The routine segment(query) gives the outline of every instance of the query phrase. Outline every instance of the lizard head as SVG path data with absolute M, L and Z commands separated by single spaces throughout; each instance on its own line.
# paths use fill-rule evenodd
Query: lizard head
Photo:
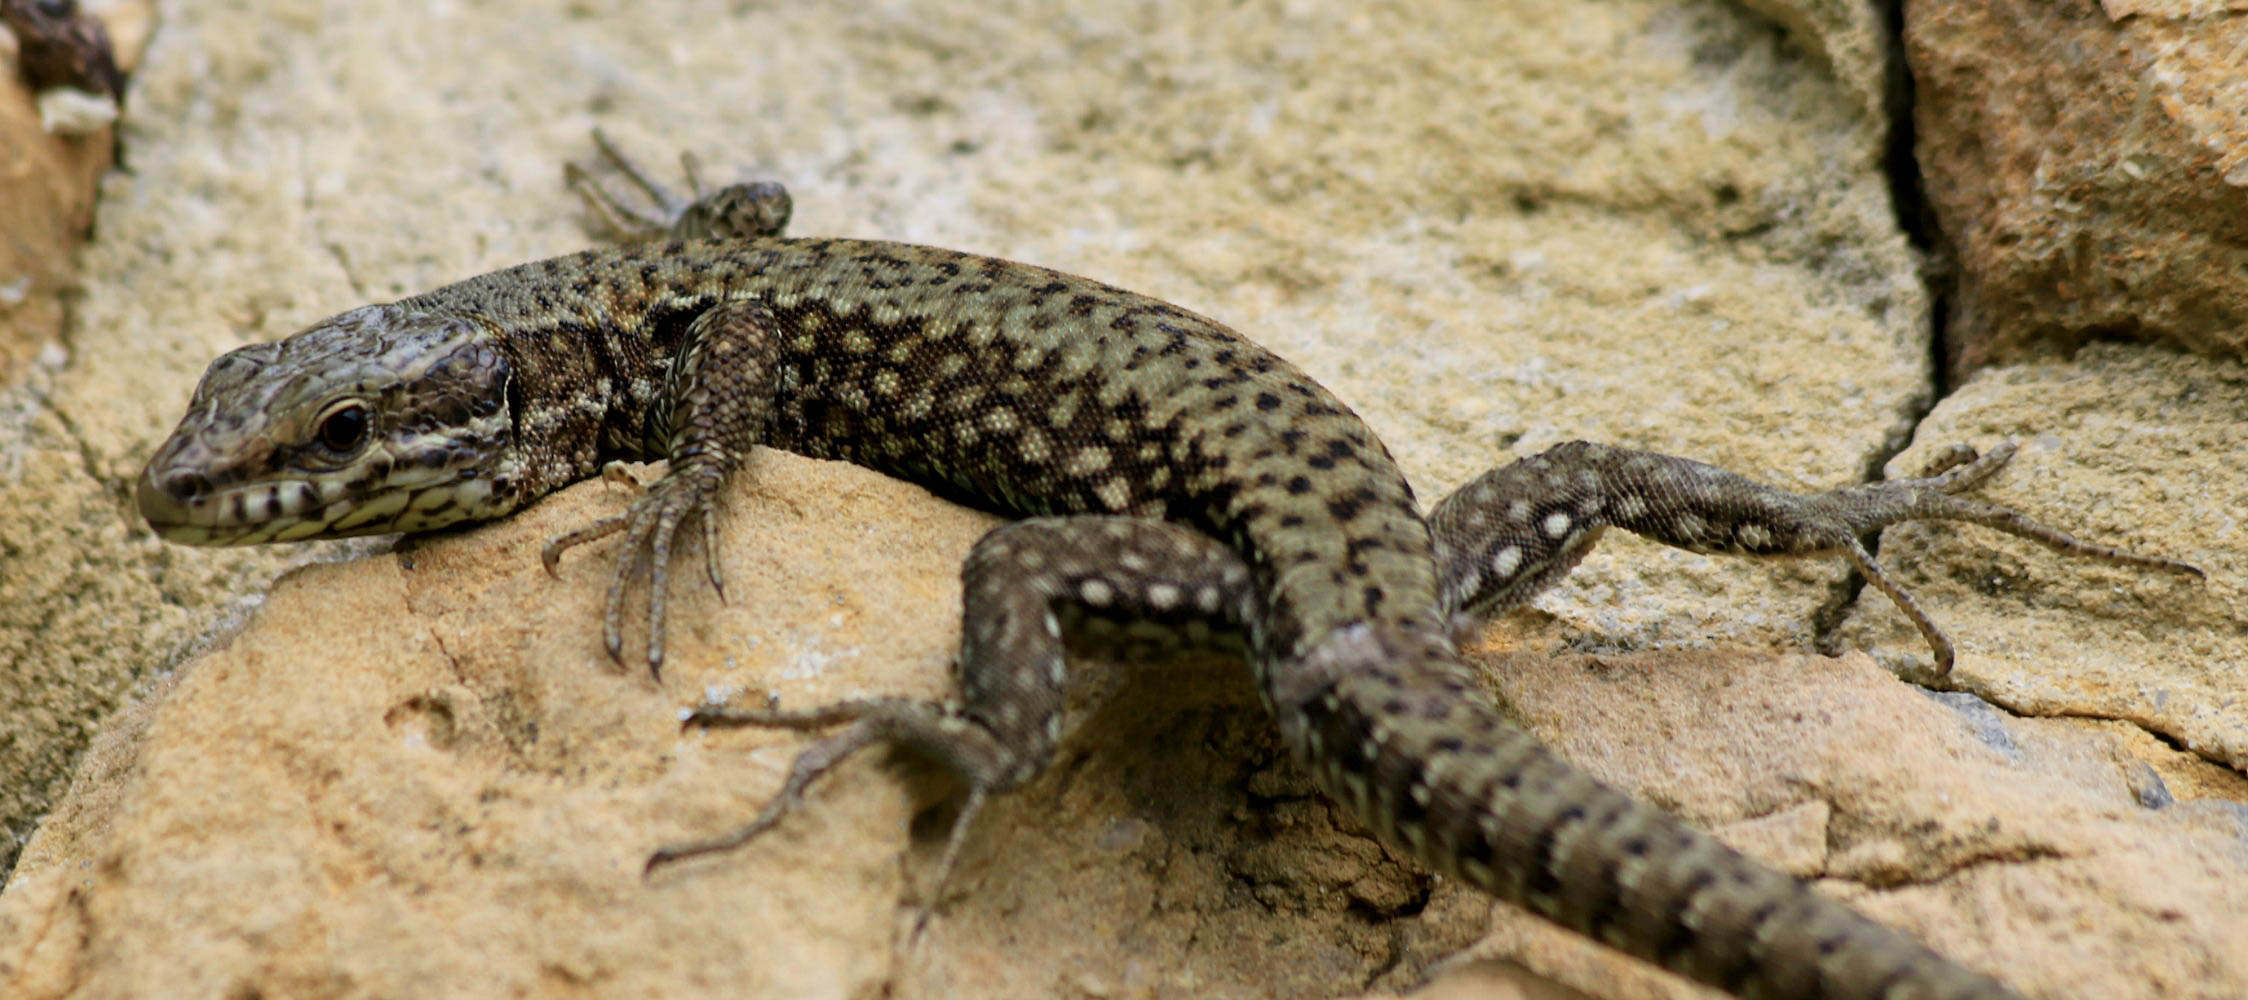
M 504 463 L 513 429 L 506 393 L 510 366 L 472 317 L 413 311 L 392 303 L 349 311 L 275 343 L 246 346 L 219 357 L 206 371 L 178 428 L 156 451 L 137 483 L 138 508 L 153 529 L 167 540 L 192 544 L 225 545 L 424 530 L 504 512 Z

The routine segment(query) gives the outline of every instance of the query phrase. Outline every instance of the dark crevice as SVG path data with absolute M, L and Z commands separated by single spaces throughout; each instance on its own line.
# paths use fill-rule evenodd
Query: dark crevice
M 1915 135 L 1913 115 L 1914 85 L 1905 57 L 1901 0 L 1882 0 L 1881 6 L 1889 54 L 1884 80 L 1889 127 L 1883 161 L 1898 223 L 1914 248 L 1925 251 L 1935 249 L 1939 242 L 1938 228 L 1922 181 L 1914 151 Z
M 1887 51 L 1884 85 L 1888 127 L 1883 154 L 1883 166 L 1898 227 L 1913 248 L 1930 259 L 1922 274 L 1931 298 L 1930 370 L 1932 383 L 1928 406 L 1945 397 L 1951 389 L 1945 344 L 1953 289 L 1949 268 L 1942 263 L 1946 253 L 1941 231 L 1927 194 L 1925 180 L 1916 158 L 1915 86 L 1906 57 L 1903 0 L 1880 0 Z
M 1994 710 L 2014 719 L 2080 719 L 2089 721 L 2117 723 L 2133 727 L 2169 749 L 2183 755 L 2210 762 L 2232 770 L 2240 770 L 2235 764 L 2206 749 L 2196 749 L 2187 738 L 2162 730 L 2153 719 L 2124 714 L 2086 710 L 2037 711 L 2009 700 L 1997 693 L 1981 690 L 1964 691 Z
M 1903 0 L 1877 0 L 1888 54 L 1884 84 L 1887 124 L 1882 163 L 1897 226 L 1914 249 L 1925 257 L 1922 274 L 1930 305 L 1926 393 L 1912 404 L 1906 423 L 1911 430 L 1886 440 L 1868 454 L 1858 476 L 1861 482 L 1882 481 L 1887 465 L 1912 443 L 1913 434 L 1939 401 L 1951 392 L 1946 343 L 1954 286 L 1940 230 L 1915 153 L 1914 83 L 1906 57 Z M 1833 656 L 1839 651 L 1836 633 L 1867 587 L 1865 577 L 1852 568 L 1830 599 L 1813 612 L 1812 624 L 1820 653 Z M 1879 559 L 1879 533 L 1862 540 L 1869 554 Z
M 2228 762 L 2194 750 L 2186 740 L 2156 728 L 2148 723 L 2138 720 L 2125 718 L 2117 719 L 2105 716 L 2086 716 L 2090 718 L 2108 719 L 2131 725 L 2139 729 L 2151 738 L 2176 752 L 2231 766 Z
M 1961 856 L 1941 861 L 1941 867 L 1925 874 L 1910 872 L 1882 872 L 1856 876 L 1824 872 L 1821 877 L 1878 891 L 1891 892 L 1903 889 L 1934 887 L 1966 877 L 1983 868 L 1993 866 L 2016 866 L 2041 862 L 2071 860 L 2077 856 L 2049 844 L 2033 843 L 2011 848 L 1995 848 L 1967 853 Z
M 2133 727 L 2177 753 L 2231 768 L 2236 766 L 2206 749 L 2195 749 L 2185 738 L 2160 730 L 2150 719 L 2126 715 L 2080 710 L 2066 710 L 2047 712 L 2028 710 L 2006 702 L 1985 697 L 2000 708 L 2018 717 L 2052 719 L 2081 719 L 2090 721 L 2118 723 Z

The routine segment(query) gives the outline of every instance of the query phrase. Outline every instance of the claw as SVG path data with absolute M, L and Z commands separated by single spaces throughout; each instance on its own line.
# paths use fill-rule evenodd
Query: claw
M 648 204 L 644 208 L 628 205 L 599 181 L 587 167 L 574 163 L 565 165 L 565 183 L 585 201 L 608 233 L 628 242 L 664 237 L 737 239 L 781 235 L 793 210 L 784 187 L 772 182 L 735 183 L 708 190 L 702 183 L 700 161 L 688 151 L 681 154 L 681 170 L 689 188 L 689 196 L 683 199 L 658 182 L 613 144 L 606 134 L 597 128 L 592 134 L 604 171 L 623 176 Z
M 606 537 L 623 529 L 629 520 L 626 516 L 616 516 L 603 519 L 585 527 L 552 538 L 541 552 L 541 562 L 550 576 L 559 577 L 558 568 L 563 552 L 578 545 Z
M 1917 474 L 1917 478 L 1935 478 L 1958 466 L 1972 464 L 1978 460 L 1977 449 L 1966 443 L 1954 443 L 1940 449 Z M 2009 442 L 1994 449 L 1994 453 L 2003 452 L 2010 457 L 2014 446 Z M 2001 465 L 2007 458 L 1997 458 Z
M 682 200 L 652 178 L 619 150 L 604 132 L 597 128 L 591 133 L 596 147 L 608 169 L 622 175 L 653 204 L 652 209 L 642 210 L 629 207 L 595 179 L 589 170 L 576 162 L 565 164 L 565 183 L 582 197 L 610 231 L 629 240 L 652 238 L 666 231 L 690 203 Z
M 722 604 L 726 603 L 726 598 L 718 556 L 719 540 L 719 531 L 716 517 L 706 512 L 702 519 L 706 574 L 714 592 Z
M 804 791 L 813 781 L 877 739 L 875 726 L 862 721 L 843 731 L 817 741 L 798 755 L 782 788 L 749 824 L 714 838 L 662 847 L 650 855 L 643 869 L 644 877 L 662 866 L 688 858 L 734 850 L 767 831 L 801 804 Z M 711 712 L 748 719 L 757 716 L 809 717 L 820 713 L 734 713 L 721 708 L 711 708 Z M 791 728 L 812 728 L 808 725 L 773 723 Z M 744 725 L 766 725 L 755 721 L 740 721 Z
M 562 553 L 576 545 L 621 533 L 625 536 L 604 600 L 602 636 L 607 655 L 621 667 L 624 663 L 623 621 L 626 598 L 633 580 L 645 561 L 649 581 L 647 663 L 651 676 L 659 681 L 664 660 L 671 548 L 681 523 L 698 516 L 704 520 L 705 568 L 715 587 L 719 584 L 717 553 L 718 533 L 711 507 L 724 478 L 718 475 L 674 472 L 645 490 L 623 515 L 613 516 L 549 540 L 540 558 L 549 575 L 557 575 Z M 612 464 L 604 478 L 613 478 L 619 466 Z

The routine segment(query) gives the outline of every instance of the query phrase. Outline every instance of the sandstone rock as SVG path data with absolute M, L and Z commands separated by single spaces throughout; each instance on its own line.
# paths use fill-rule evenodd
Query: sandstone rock
M 215 625 L 251 606 L 278 572 L 336 548 L 191 551 L 153 542 L 130 510 L 129 484 L 212 357 L 353 306 L 586 245 L 585 220 L 558 180 L 561 161 L 586 156 L 595 123 L 662 167 L 679 147 L 699 152 L 713 173 L 784 179 L 797 195 L 797 232 L 893 237 L 984 250 L 1089 274 L 1218 315 L 1305 366 L 1363 410 L 1426 491 L 1448 490 L 1499 458 L 1582 436 L 1680 452 L 1810 486 L 1858 479 L 1902 435 L 1927 392 L 1926 298 L 1887 205 L 1860 26 L 1822 4 L 1773 20 L 1813 33 L 1802 39 L 1724 5 L 1526 3 L 1499 18 L 1473 2 L 1386 8 L 1071 8 L 940 0 L 840 20 L 818 6 L 611 15 L 572 4 L 331 9 L 273 0 L 253 6 L 174 9 L 131 96 L 133 171 L 108 178 L 101 240 L 90 246 L 70 344 L 38 391 L 0 400 L 0 726 L 0 815 L 22 831 L 46 808 L 102 714 Z M 1832 566 L 1772 573 L 1643 549 L 1584 572 L 1587 600 L 1559 600 L 1575 631 L 1643 649 L 1703 645 L 1797 650 L 1812 638 L 1803 610 L 1829 598 L 1842 574 Z
M 891 957 L 947 821 L 945 786 L 869 757 L 830 776 L 806 811 L 749 850 L 639 878 L 649 848 L 741 821 L 770 793 L 800 739 L 768 733 L 681 734 L 676 712 L 708 693 L 807 704 L 848 694 L 943 692 L 958 558 L 986 521 L 864 472 L 769 454 L 730 499 L 727 605 L 684 573 L 664 684 L 607 668 L 594 625 L 607 548 L 573 555 L 557 583 L 535 568 L 543 539 L 625 502 L 615 488 L 588 483 L 504 523 L 404 545 L 209 552 L 156 545 L 131 520 L 121 492 L 211 356 L 351 306 L 585 244 L 557 174 L 596 121 L 654 159 L 677 147 L 792 184 L 801 232 L 896 237 L 992 251 L 1090 274 L 1213 313 L 1290 356 L 1356 404 L 1432 497 L 1501 459 L 1580 436 L 1684 453 L 1806 488 L 1858 480 L 1910 435 L 1931 389 L 1926 294 L 1889 208 L 1858 20 L 1832 6 L 1600 3 L 1342 7 L 1018 5 L 932 0 L 841 19 L 822 6 L 617 14 L 592 7 L 180 7 L 135 91 L 135 173 L 112 177 L 69 359 L 0 459 L 0 563 L 19 698 L 79 690 L 19 739 L 51 750 L 84 741 L 92 714 L 145 676 L 0 895 L 0 995 L 287 995 L 1292 996 L 1450 988 L 1492 976 L 1605 996 L 1690 995 L 1689 988 L 1510 912 L 1455 966 L 1436 962 L 1485 931 L 1487 903 L 1414 871 L 1344 826 L 1277 751 L 1233 664 L 1185 661 L 1094 684 L 1088 718 L 1051 775 L 988 811 L 918 953 Z M 1614 540 L 1536 607 L 1480 633 L 1477 653 L 1517 710 L 1586 766 L 2032 990 L 2217 996 L 2234 991 L 2238 774 L 2117 721 L 2025 721 L 1926 699 L 1858 658 L 1799 658 L 1847 592 L 1833 562 L 1758 567 Z M 2076 454 L 2034 449 L 1994 490 L 2060 522 L 2203 560 L 2222 539 L 2194 504 L 2151 501 L 2127 523 L 2074 518 Z M 2239 412 L 2220 386 L 2177 372 L 2070 405 L 2089 415 L 2163 404 L 2187 427 Z M 2134 602 L 2178 598 L 2201 672 L 2244 661 L 2225 595 L 2130 582 Z M 2139 485 L 2189 482 L 2198 496 L 2241 496 L 2241 474 L 2180 448 L 2104 442 Z M 2038 553 L 2013 577 L 2096 613 L 2117 576 Z M 2053 645 L 2053 657 L 2124 658 L 2147 640 L 2100 614 Z M 2003 590 L 1975 615 L 1939 587 L 1927 602 L 1975 657 L 1985 620 L 2021 613 Z M 2035 413 L 1960 427 L 1979 444 L 2052 426 Z M 1885 665 L 1924 655 L 1911 635 L 1859 633 Z M 243 631 L 223 627 L 286 565 L 302 562 Z M 168 675 L 169 654 L 214 627 L 228 638 Z
M 83 134 L 51 134 L 41 122 L 40 98 L 28 85 L 22 41 L 0 22 L 0 873 L 7 872 L 36 820 L 60 791 L 98 718 L 117 703 L 128 669 L 93 667 L 104 660 L 144 661 L 157 651 L 180 648 L 128 624 L 163 617 L 137 576 L 142 560 L 120 557 L 125 533 L 119 510 L 89 475 L 72 426 L 52 406 L 58 382 L 72 365 L 74 340 L 66 324 L 80 288 L 79 249 L 93 224 L 96 187 L 113 160 L 116 138 L 108 126 Z M 137 65 L 152 14 L 146 3 L 122 0 L 92 12 L 107 25 L 114 60 L 127 70 Z M 40 4 L 20 5 L 42 28 L 68 24 Z M 172 633 L 193 628 L 184 615 L 164 623 Z M 39 69 L 53 71 L 59 63 L 48 58 Z
M 2239 698 L 2248 669 L 2241 624 L 2248 621 L 2248 525 L 2241 517 L 2244 494 L 2231 469 L 2244 439 L 2238 414 L 2248 410 L 2248 369 L 2237 363 L 2103 343 L 2087 348 L 2072 361 L 2029 363 L 1989 371 L 1948 397 L 1922 427 L 1922 442 L 2018 437 L 2023 448 L 1992 492 L 2023 499 L 2084 536 L 2193 561 L 2209 575 L 2196 582 L 2060 557 L 2036 545 L 1973 527 L 1936 524 L 1895 528 L 1883 539 L 1882 556 L 1963 647 L 1958 667 L 1945 682 L 2027 715 L 2128 720 L 2203 758 L 2248 772 L 2248 714 Z M 1910 624 L 1885 601 L 1861 598 L 1835 642 L 1845 647 L 1871 647 L 1886 666 L 1917 677 L 1926 654 Z M 1924 462 L 1928 449 L 1917 446 L 1891 462 L 1892 475 L 1906 475 Z
M 2230 5 L 2173 0 L 1916 0 L 1906 5 L 1906 48 L 1916 86 L 1914 121 L 1927 195 L 1958 273 L 1947 346 L 1955 373 L 2028 355 L 2042 344 L 2068 350 L 2097 339 L 2118 337 L 2166 343 L 2236 360 L 2248 352 L 2248 136 L 2248 25 Z

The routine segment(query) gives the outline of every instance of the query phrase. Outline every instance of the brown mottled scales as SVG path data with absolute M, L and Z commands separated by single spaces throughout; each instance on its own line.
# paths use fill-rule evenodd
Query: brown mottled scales
M 783 816 L 827 767 L 871 742 L 903 743 L 957 770 L 971 792 L 937 877 L 940 883 L 980 803 L 1039 773 L 1062 731 L 1063 635 L 1073 629 L 1143 637 L 1152 625 L 1244 651 L 1285 742 L 1331 796 L 1421 862 L 1626 952 L 1745 997 L 2009 997 L 2005 988 L 1581 774 L 1503 719 L 1454 648 L 1453 617 L 1512 607 L 1563 574 L 1610 525 L 1699 551 L 1845 555 L 1910 612 L 1948 665 L 1942 634 L 1867 557 L 1857 539 L 1888 524 L 1928 517 L 1974 521 L 2108 561 L 2192 574 L 2192 567 L 2084 543 L 1957 493 L 1985 481 L 2011 454 L 1955 452 L 1930 476 L 1799 497 L 1687 460 L 1576 442 L 1490 472 L 1423 514 L 1389 453 L 1356 414 L 1295 367 L 1205 316 L 1082 277 L 954 251 L 862 240 L 778 238 L 786 196 L 771 187 L 729 188 L 697 203 L 684 224 L 734 239 L 656 242 L 526 264 L 329 320 L 278 343 L 246 347 L 214 361 L 177 432 L 154 455 L 138 487 L 141 511 L 165 538 L 218 545 L 425 529 L 506 514 L 617 459 L 669 458 L 669 472 L 621 518 L 559 538 L 547 553 L 619 530 L 627 535 L 609 596 L 606 644 L 617 655 L 625 584 L 645 566 L 650 577 L 648 666 L 659 667 L 674 532 L 705 512 L 753 444 L 861 463 L 991 510 L 1033 518 L 992 531 L 968 559 L 958 702 L 874 699 L 803 712 L 700 709 L 697 723 L 843 728 L 809 747 L 765 814 L 733 836 L 661 851 L 650 864 L 738 845 Z

